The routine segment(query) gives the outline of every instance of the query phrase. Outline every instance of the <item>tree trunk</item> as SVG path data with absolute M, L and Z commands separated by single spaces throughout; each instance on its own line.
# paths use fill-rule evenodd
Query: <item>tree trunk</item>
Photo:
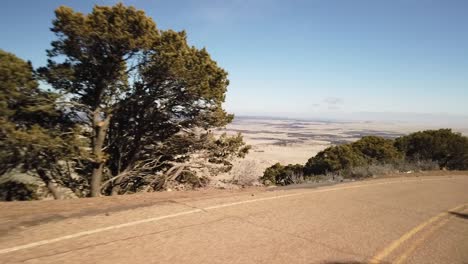
M 62 194 L 57 188 L 57 186 L 51 181 L 50 180 L 47 184 L 47 187 L 48 189 L 52 194 L 55 200 L 59 200 L 63 199 Z
M 122 178 L 120 178 L 116 180 L 113 187 L 112 188 L 111 194 L 112 196 L 117 195 L 119 194 L 121 187 L 120 189 L 120 184 L 122 180 Z
M 100 188 L 102 180 L 102 174 L 104 166 L 104 162 L 97 161 L 94 163 L 94 167 L 92 172 L 91 183 L 91 194 L 90 192 L 91 197 L 99 197 L 101 193 Z
M 53 196 L 55 200 L 60 200 L 64 197 L 62 197 L 62 193 L 60 192 L 52 179 L 48 176 L 44 170 L 37 170 L 37 172 L 42 181 L 43 181 L 50 192 Z
M 111 114 L 107 115 L 103 120 L 101 117 L 101 112 L 99 108 L 94 111 L 93 116 L 94 135 L 92 142 L 92 147 L 94 159 L 93 170 L 91 178 L 91 191 L 90 195 L 93 197 L 98 197 L 101 193 L 100 188 L 101 190 L 102 175 L 106 160 L 105 154 L 103 150 L 104 145 L 111 117 Z

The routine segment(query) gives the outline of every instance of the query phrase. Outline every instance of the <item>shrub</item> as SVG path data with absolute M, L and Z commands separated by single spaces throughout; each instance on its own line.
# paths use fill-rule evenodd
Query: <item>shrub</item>
M 375 176 L 392 174 L 393 173 L 398 172 L 394 165 L 392 164 L 372 164 L 370 165 L 362 166 L 351 168 L 348 173 L 345 173 L 344 177 L 351 178 L 363 178 Z
M 468 169 L 468 138 L 459 133 L 455 133 L 450 129 L 440 129 L 438 130 L 429 130 L 413 133 L 409 135 L 398 138 L 395 143 L 395 146 L 406 155 L 406 159 L 415 162 L 422 160 L 428 160 L 437 162 L 441 168 L 446 168 L 450 170 L 458 169 L 461 170 Z
M 366 136 L 355 142 L 351 144 L 352 148 L 356 151 L 360 153 L 366 158 L 367 162 L 371 164 L 378 163 L 392 163 L 402 159 L 404 154 L 398 150 L 395 146 L 393 140 L 375 136 Z
M 305 173 L 308 175 L 314 175 L 325 174 L 328 172 L 334 172 L 344 170 L 349 168 L 366 164 L 366 158 L 359 152 L 352 148 L 350 144 L 344 144 L 346 145 L 334 146 L 330 147 L 318 153 L 316 156 L 309 159 L 305 166 Z
M 313 176 L 329 178 L 334 180 L 338 178 L 363 178 L 401 172 L 437 170 L 441 168 L 446 168 L 452 170 L 457 169 L 461 170 L 468 169 L 468 138 L 458 133 L 454 133 L 449 129 L 441 129 L 418 132 L 392 140 L 374 136 L 366 136 L 353 143 L 329 147 L 309 159 L 303 168 L 299 165 L 293 165 L 283 166 L 278 163 L 267 169 L 261 179 L 265 183 L 283 185 L 305 181 Z M 331 178 L 327 175 L 333 175 Z
M 32 184 L 25 183 L 14 181 L 8 181 L 0 184 L 0 201 L 23 201 L 34 200 L 38 199 L 37 192 L 36 190 L 38 187 Z
M 300 183 L 304 181 L 304 167 L 299 164 L 294 165 L 290 164 L 286 166 L 281 165 L 280 163 L 277 163 L 272 166 L 266 169 L 263 176 L 259 180 L 266 185 L 284 185 L 295 184 Z
M 392 165 L 396 168 L 397 172 L 408 172 L 412 171 L 417 172 L 421 171 L 440 170 L 440 166 L 439 166 L 438 162 L 430 160 L 419 160 L 415 161 L 407 160 L 403 160 Z
M 341 175 L 347 178 L 364 178 L 368 177 L 389 175 L 391 174 L 403 172 L 417 172 L 424 171 L 439 170 L 440 168 L 437 162 L 432 161 L 428 160 L 422 161 L 409 161 L 401 160 L 393 163 L 371 164 L 363 166 L 354 167 L 347 170 L 341 172 Z

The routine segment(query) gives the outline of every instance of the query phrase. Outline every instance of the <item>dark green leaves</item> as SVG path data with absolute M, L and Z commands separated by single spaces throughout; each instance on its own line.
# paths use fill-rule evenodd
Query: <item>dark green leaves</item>
M 397 139 L 396 144 L 397 148 L 406 155 L 407 159 L 414 160 L 430 160 L 438 162 L 442 168 L 463 170 L 464 169 L 468 169 L 468 138 L 458 133 L 451 132 L 451 129 L 440 129 L 438 130 L 428 130 L 411 134 Z

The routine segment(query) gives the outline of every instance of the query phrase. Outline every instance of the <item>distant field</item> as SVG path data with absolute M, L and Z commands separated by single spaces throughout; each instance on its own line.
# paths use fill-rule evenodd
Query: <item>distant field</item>
M 218 181 L 214 181 L 217 185 L 221 181 L 228 182 L 232 180 L 248 184 L 253 182 L 262 175 L 266 168 L 277 162 L 285 164 L 305 163 L 312 156 L 329 146 L 355 141 L 364 136 L 373 135 L 389 138 L 395 138 L 413 132 L 426 129 L 434 129 L 434 127 L 392 122 L 360 122 L 354 121 L 346 122 L 314 121 L 287 119 L 243 117 L 238 117 L 224 129 L 216 132 L 226 132 L 230 134 L 241 132 L 244 136 L 245 141 L 253 147 L 247 158 L 235 162 L 234 167 L 230 173 L 219 176 Z

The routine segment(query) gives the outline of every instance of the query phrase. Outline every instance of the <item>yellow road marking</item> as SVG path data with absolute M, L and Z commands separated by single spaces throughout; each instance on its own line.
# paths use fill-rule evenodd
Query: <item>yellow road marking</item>
M 459 210 L 460 209 L 467 205 L 463 204 L 451 209 L 446 212 L 441 213 L 435 216 L 415 227 L 406 233 L 398 239 L 394 241 L 387 247 L 379 253 L 374 256 L 370 261 L 370 263 L 375 264 L 380 263 L 389 255 L 395 250 L 402 244 L 409 239 L 422 230 L 426 227 L 448 215 L 448 212 L 453 211 Z
M 396 264 L 400 264 L 404 262 L 423 242 L 425 242 L 428 237 L 443 226 L 448 222 L 450 221 L 450 217 L 442 220 L 434 226 L 427 231 L 412 244 L 404 253 L 400 255 L 394 263 Z

